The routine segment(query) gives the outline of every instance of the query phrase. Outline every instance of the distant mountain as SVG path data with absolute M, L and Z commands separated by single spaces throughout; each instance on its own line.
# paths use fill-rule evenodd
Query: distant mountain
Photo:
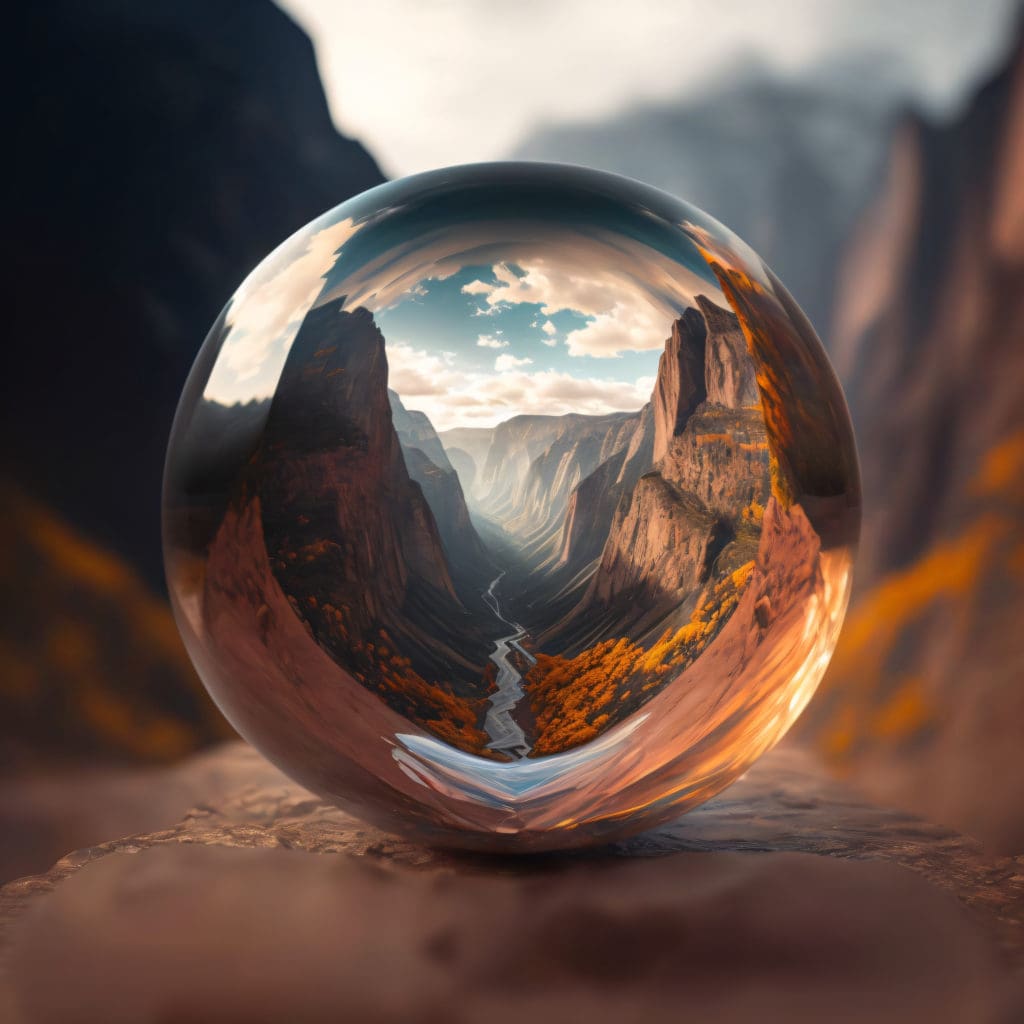
M 471 605 L 478 601 L 482 592 L 499 571 L 492 555 L 481 540 L 472 521 L 460 479 L 428 417 L 423 412 L 406 410 L 398 394 L 389 388 L 388 395 L 394 427 L 400 443 L 409 475 L 421 488 L 438 526 L 454 585 L 465 603 Z
M 555 556 L 568 503 L 575 488 L 600 465 L 626 447 L 637 427 L 639 414 L 617 414 L 602 416 L 573 415 L 557 417 L 556 432 L 547 446 L 531 462 L 522 480 L 513 490 L 510 498 L 501 508 L 502 527 L 518 541 L 521 556 L 531 566 L 539 565 Z
M 497 425 L 493 430 L 477 486 L 478 497 L 481 504 L 490 514 L 503 518 L 513 515 L 517 493 L 525 481 L 532 464 L 559 436 L 574 425 L 588 427 L 590 418 L 572 414 L 566 416 L 524 415 L 513 417 Z
M 447 472 L 454 471 L 443 444 L 428 416 L 420 411 L 406 409 L 398 393 L 389 388 L 388 395 L 394 427 L 404 452 L 413 447 L 419 450 L 436 466 Z
M 638 415 L 628 444 L 602 463 L 573 490 L 568 503 L 563 528 L 559 537 L 558 560 L 555 570 L 567 581 L 573 581 L 599 557 L 611 528 L 613 516 L 621 498 L 633 488 L 643 473 L 650 469 L 654 461 L 654 415 L 652 403 L 647 403 Z
M 471 455 L 463 449 L 454 446 L 445 449 L 446 455 L 457 472 L 465 493 L 471 494 L 477 475 L 477 464 Z
M 443 431 L 439 435 L 449 457 L 451 460 L 453 448 L 462 451 L 471 461 L 473 482 L 469 483 L 466 477 L 459 476 L 474 496 L 483 478 L 483 471 L 494 435 L 494 428 L 472 428 L 463 427 Z
M 823 335 L 829 325 L 836 268 L 846 235 L 877 182 L 890 127 L 904 95 L 903 84 L 867 57 L 860 68 L 845 67 L 843 77 L 826 68 L 801 80 L 782 80 L 764 69 L 740 67 L 698 92 L 667 103 L 637 106 L 601 121 L 550 125 L 534 131 L 508 154 L 514 159 L 555 160 L 600 168 L 633 177 L 663 189 L 702 208 L 736 232 L 770 264 Z
M 1020 38 L 1005 68 L 982 87 L 962 115 L 945 125 L 910 116 L 902 121 L 891 150 L 885 186 L 846 249 L 836 305 L 833 353 L 848 395 L 861 449 L 864 487 L 863 542 L 853 606 L 830 672 L 802 724 L 836 762 L 883 798 L 966 828 L 1006 850 L 1024 851 L 1024 765 L 1020 740 L 1024 723 L 1024 643 L 1019 625 L 1024 596 L 1021 554 L 1024 489 L 1024 42 Z

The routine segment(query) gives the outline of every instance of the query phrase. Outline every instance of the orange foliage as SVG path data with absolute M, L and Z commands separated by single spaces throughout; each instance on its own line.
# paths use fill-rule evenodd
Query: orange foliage
M 817 738 L 822 749 L 839 768 L 856 753 L 858 739 L 880 737 L 893 741 L 902 740 L 927 727 L 936 716 L 936 693 L 927 694 L 921 680 L 914 675 L 896 688 L 896 695 L 886 701 L 884 694 L 893 683 L 885 668 L 893 651 L 917 621 L 939 606 L 955 617 L 965 615 L 973 594 L 977 592 L 988 567 L 1004 556 L 1018 528 L 1014 520 L 987 513 L 958 536 L 935 544 L 920 560 L 888 576 L 850 610 L 821 693 L 841 692 L 843 705 L 833 716 L 821 723 Z
M 751 525 L 760 527 L 763 521 L 765 510 L 765 506 L 753 500 L 752 503 L 742 510 L 741 517 L 743 522 Z
M 487 697 L 474 699 L 457 695 L 448 683 L 427 681 L 413 669 L 411 661 L 398 653 L 391 637 L 384 628 L 376 632 L 377 643 L 356 639 L 350 643 L 350 631 L 346 623 L 347 605 L 340 608 L 324 603 L 319 610 L 323 626 L 348 646 L 352 655 L 350 671 L 361 684 L 380 694 L 388 705 L 450 745 L 481 756 L 490 756 L 486 749 L 488 738 L 481 726 L 487 707 Z M 484 679 L 488 692 L 493 686 L 494 672 L 484 671 Z
M 752 560 L 727 575 L 703 593 L 689 622 L 676 629 L 667 629 L 648 650 L 624 637 L 608 639 L 570 658 L 540 654 L 525 680 L 536 722 L 536 736 L 533 747 L 533 755 L 554 754 L 590 741 L 607 728 L 625 719 L 697 658 L 717 634 L 738 603 L 754 569 Z
M 156 596 L 126 562 L 83 536 L 41 504 L 5 483 L 0 492 L 8 520 L 0 550 L 0 599 L 5 609 L 5 628 L 0 635 L 0 709 L 7 738 L 15 736 L 31 757 L 48 758 L 56 742 L 62 756 L 76 756 L 87 752 L 130 760 L 171 761 L 232 732 L 205 694 L 180 641 L 167 603 Z M 180 573 L 201 580 L 201 566 L 181 563 Z

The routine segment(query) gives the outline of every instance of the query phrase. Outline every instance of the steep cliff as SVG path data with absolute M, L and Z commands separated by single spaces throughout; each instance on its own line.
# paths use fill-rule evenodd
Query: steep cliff
M 705 322 L 708 334 L 705 356 L 705 387 L 707 402 L 734 408 L 757 405 L 760 400 L 754 365 L 748 354 L 747 344 L 738 320 L 734 313 L 717 306 L 704 296 L 698 295 L 696 301 Z
M 478 683 L 488 647 L 483 631 L 492 619 L 482 606 L 469 612 L 456 595 L 439 529 L 420 485 L 410 478 L 393 425 L 386 388 L 387 368 L 383 338 L 367 310 L 343 311 L 341 302 L 330 302 L 311 310 L 297 334 L 268 414 L 262 446 L 255 464 L 254 488 L 260 497 L 266 545 L 274 575 L 320 643 L 344 664 L 352 656 L 351 648 L 377 641 L 384 629 L 422 677 L 470 688 Z
M 425 456 L 439 468 L 451 472 L 453 468 L 441 440 L 427 415 L 420 411 L 406 409 L 399 395 L 389 387 L 388 395 L 393 425 L 403 451 L 413 448 L 419 449 Z
M 471 495 L 478 471 L 477 463 L 469 453 L 463 449 L 458 447 L 445 448 L 447 457 L 458 474 L 460 482 L 467 498 Z
M 481 592 L 499 570 L 480 538 L 470 516 L 459 475 L 453 467 L 429 418 L 422 412 L 406 410 L 397 394 L 389 389 L 388 396 L 394 425 L 409 475 L 421 488 L 437 525 L 454 585 L 464 603 L 471 608 L 479 601 Z
M 606 536 L 597 566 L 577 604 L 539 637 L 544 650 L 577 650 L 611 635 L 643 640 L 667 623 L 687 620 L 701 591 L 715 578 L 732 571 L 753 556 L 762 513 L 770 495 L 769 451 L 751 363 L 736 316 L 701 295 L 698 309 L 688 309 L 673 325 L 662 356 L 650 407 L 653 439 L 645 449 L 646 430 L 637 430 L 631 456 L 607 462 L 578 488 L 563 530 L 562 565 L 582 565 L 584 557 L 598 547 L 594 537 Z M 646 450 L 654 456 L 653 468 L 643 465 Z M 599 533 L 611 506 L 614 510 L 606 531 Z
M 908 116 L 894 139 L 886 185 L 848 248 L 835 316 L 834 358 L 846 386 L 860 445 L 864 485 L 863 541 L 853 604 L 832 667 L 803 724 L 833 760 L 882 797 L 967 828 L 994 844 L 1017 853 L 1024 849 L 1024 767 L 1019 740 L 1024 723 L 1024 650 L 1019 623 L 1024 594 L 1020 557 L 1024 499 L 1024 408 L 1020 387 L 1024 368 L 1024 45 L 1019 38 L 1004 69 L 981 88 L 961 116 L 946 125 Z
M 12 109 L 12 145 L 33 157 L 12 167 L 18 201 L 7 226 L 9 243 L 20 254 L 10 284 L 20 299 L 15 308 L 0 415 L 0 467 L 92 538 L 130 560 L 156 588 L 163 587 L 159 517 L 162 458 L 176 403 L 197 350 L 227 299 L 249 271 L 281 241 L 325 210 L 384 179 L 364 146 L 336 132 L 320 82 L 311 40 L 271 2 L 139 4 L 124 0 L 58 3 L 20 6 L 9 23 L 22 99 Z M 48 352 L 45 377 L 32 352 Z M 83 324 L 94 343 L 83 344 Z M 52 302 L 55 281 L 63 298 Z
M 568 503 L 575 488 L 604 462 L 626 449 L 635 433 L 639 420 L 639 414 L 614 414 L 606 416 L 558 416 L 557 432 L 550 444 L 531 462 L 521 484 L 513 492 L 507 517 L 503 521 L 503 528 L 518 541 L 524 558 L 534 563 L 550 558 L 557 551 L 557 537 L 562 528 Z
M 273 247 L 322 211 L 384 179 L 363 145 L 339 134 L 330 118 L 309 38 L 270 0 L 141 4 L 123 0 L 60 0 L 44 5 L 20 5 L 8 11 L 9 71 L 18 91 L 7 130 L 12 148 L 25 156 L 11 165 L 17 199 L 6 224 L 8 243 L 18 254 L 7 279 L 13 294 L 0 416 L 0 475 L 36 511 L 25 517 L 6 499 L 5 538 L 16 556 L 8 575 L 23 582 L 0 627 L 0 672 L 23 682 L 22 712 L 0 709 L 0 745 L 26 753 L 60 749 L 63 757 L 160 759 L 175 756 L 226 731 L 185 656 L 164 601 L 160 534 L 161 468 L 174 410 L 197 349 L 233 289 Z M 40 564 L 28 586 L 16 566 L 32 551 Z M 210 408 L 206 424 L 222 443 L 218 410 Z M 60 625 L 65 642 L 47 639 Z M 219 521 L 211 514 L 206 540 Z
M 519 415 L 498 424 L 493 430 L 479 478 L 478 493 L 481 504 L 492 515 L 503 519 L 513 512 L 516 493 L 525 481 L 531 465 L 566 428 L 567 421 L 587 418 L 575 416 L 560 417 L 541 415 Z
M 640 412 L 628 444 L 602 463 L 575 488 L 568 501 L 558 552 L 558 569 L 574 576 L 600 555 L 621 498 L 632 489 L 639 477 L 653 465 L 654 413 L 652 404 L 648 403 Z
M 705 344 L 707 329 L 704 319 L 698 310 L 690 308 L 672 326 L 672 331 L 659 362 L 658 373 L 651 401 L 654 413 L 654 462 L 660 461 L 666 455 L 669 441 L 681 430 L 689 416 L 707 396 L 705 376 Z
M 473 463 L 473 482 L 469 483 L 467 479 L 463 478 L 464 487 L 469 490 L 473 498 L 477 497 L 478 487 L 483 479 L 483 472 L 494 435 L 494 428 L 463 427 L 440 432 L 439 436 L 450 458 L 452 449 L 457 449 L 464 452 Z

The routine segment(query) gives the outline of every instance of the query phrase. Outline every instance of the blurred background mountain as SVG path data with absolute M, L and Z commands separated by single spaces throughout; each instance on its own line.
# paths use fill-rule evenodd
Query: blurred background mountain
M 691 80 L 633 53 L 620 69 L 591 55 L 606 106 L 574 118 L 572 104 L 556 102 L 531 124 L 528 104 L 473 119 L 454 103 L 453 81 L 471 89 L 480 54 L 453 68 L 443 50 L 459 41 L 449 6 L 435 12 L 437 36 L 422 31 L 423 10 L 393 2 L 361 8 L 296 1 L 289 7 L 315 34 L 332 99 L 329 109 L 310 38 L 270 0 L 134 4 L 126 0 L 26 5 L 13 20 L 15 82 L 11 255 L 14 299 L 0 416 L 0 472 L 5 528 L 0 536 L 0 766 L 11 781 L 72 769 L 171 761 L 231 733 L 191 672 L 165 604 L 160 564 L 159 497 L 163 450 L 178 394 L 203 335 L 243 276 L 274 246 L 317 214 L 384 178 L 365 145 L 339 133 L 330 114 L 388 152 L 388 169 L 405 172 L 470 158 L 560 159 L 618 171 L 667 189 L 710 211 L 753 245 L 809 312 L 846 386 L 859 438 L 865 487 L 865 526 L 854 603 L 834 664 L 798 730 L 833 763 L 879 797 L 975 832 L 998 848 L 1024 852 L 1024 641 L 1016 623 L 1024 607 L 1024 57 L 1016 5 L 948 3 L 934 22 L 927 5 L 836 4 L 833 36 L 792 56 L 783 44 L 803 37 L 788 24 L 752 53 L 750 30 L 727 22 L 702 46 L 700 17 L 673 15 L 677 38 L 665 41 L 666 7 L 649 4 L 652 47 L 693 65 Z M 552 16 L 569 72 L 586 59 L 586 35 L 567 0 L 561 20 Z M 412 33 L 423 58 L 411 71 L 398 44 Z M 643 72 L 669 83 L 658 89 L 631 88 L 629 75 Z M 388 39 L 366 20 L 391 16 L 404 29 Z M 430 116 L 423 95 L 450 106 Z

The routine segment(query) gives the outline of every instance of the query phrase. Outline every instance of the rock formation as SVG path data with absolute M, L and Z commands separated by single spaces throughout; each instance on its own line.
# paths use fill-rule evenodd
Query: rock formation
M 25 158 L 12 167 L 18 201 L 7 223 L 9 243 L 19 254 L 8 281 L 19 302 L 13 303 L 0 424 L 0 476 L 15 493 L 28 495 L 37 512 L 23 518 L 7 500 L 5 574 L 17 591 L 0 628 L 0 672 L 21 682 L 0 699 L 0 747 L 9 766 L 59 748 L 62 758 L 165 760 L 227 731 L 180 646 L 163 591 L 159 506 L 163 457 L 176 403 L 197 350 L 227 299 L 252 267 L 286 237 L 329 207 L 384 179 L 362 144 L 340 135 L 331 120 L 309 38 L 270 0 L 209 4 L 194 0 L 167 5 L 59 0 L 45 8 L 25 4 L 9 12 L 10 73 L 21 98 L 12 106 L 10 135 Z M 34 551 L 41 567 L 30 586 L 16 569 Z M 129 625 L 145 615 L 146 628 Z
M 384 180 L 364 146 L 339 134 L 331 120 L 310 40 L 289 16 L 268 0 L 212 6 L 197 0 L 154 6 L 119 0 L 87 5 L 63 1 L 46 10 L 23 7 L 10 31 L 17 39 L 15 77 L 25 85 L 12 134 L 33 159 L 14 167 L 19 204 L 8 226 L 11 243 L 21 254 L 11 286 L 20 297 L 11 331 L 33 343 L 11 346 L 6 379 L 19 381 L 0 402 L 0 467 L 98 542 L 129 560 L 158 591 L 164 585 L 159 533 L 161 467 L 174 410 L 196 352 L 224 304 L 248 272 L 290 233 L 345 199 Z M 34 350 L 47 351 L 48 373 L 40 376 Z M 48 299 L 57 280 L 64 299 L 54 306 Z M 96 344 L 81 344 L 83 324 Z M 46 426 L 26 432 L 30 420 Z M 33 311 L 50 307 L 43 320 Z
M 580 561 L 596 547 L 594 536 L 607 514 L 612 497 L 617 500 L 596 569 L 578 603 L 539 637 L 543 648 L 574 651 L 605 636 L 626 636 L 639 641 L 666 623 L 666 616 L 688 618 L 703 587 L 716 575 L 734 569 L 754 555 L 759 519 L 771 491 L 768 451 L 751 361 L 736 316 L 700 295 L 697 309 L 689 309 L 674 323 L 661 358 L 651 404 L 653 466 L 640 468 L 646 430 L 635 430 L 633 458 L 609 461 L 578 488 L 563 533 L 563 559 Z M 605 502 L 587 500 L 605 493 Z
M 909 115 L 895 134 L 886 184 L 849 246 L 839 287 L 832 346 L 836 366 L 846 386 L 860 447 L 864 486 L 864 527 L 853 604 L 831 668 L 804 724 L 836 763 L 880 796 L 970 829 L 994 845 L 1017 853 L 1024 849 L 1024 765 L 1019 738 L 1024 727 L 1023 648 L 1019 623 L 1024 594 L 1019 558 L 1024 496 L 1024 403 L 1020 398 L 1024 363 L 1024 35 L 1001 71 L 984 84 L 957 119 L 944 124 Z
M 296 336 L 270 409 L 251 487 L 259 494 L 267 550 L 275 577 L 319 642 L 345 664 L 359 638 L 371 643 L 383 628 L 422 677 L 472 685 L 479 677 L 488 649 L 482 630 L 491 619 L 483 606 L 469 611 L 456 594 L 438 526 L 420 485 L 410 478 L 393 425 L 386 388 L 387 370 L 384 340 L 367 310 L 344 311 L 342 301 L 331 301 L 311 310 Z
M 493 428 L 462 427 L 440 432 L 439 436 L 450 458 L 452 449 L 462 450 L 472 460 L 474 481 L 472 485 L 463 479 L 464 486 L 472 489 L 472 496 L 477 497 L 477 485 L 482 481 L 483 471 L 494 434 Z
M 732 408 L 740 408 L 758 404 L 760 399 L 753 361 L 749 357 L 746 340 L 735 314 L 716 305 L 702 295 L 698 295 L 695 300 L 706 324 L 708 335 L 705 357 L 705 391 L 708 402 Z
M 401 446 L 409 477 L 420 485 L 438 528 L 454 584 L 465 604 L 473 606 L 482 591 L 499 570 L 480 538 L 471 518 L 460 479 L 428 417 L 422 412 L 406 410 L 396 392 L 389 390 L 388 394 L 395 430 Z
M 457 447 L 445 448 L 447 457 L 458 474 L 465 495 L 469 500 L 472 493 L 478 470 L 477 464 L 473 457 L 464 449 Z
M 568 502 L 574 489 L 603 463 L 627 447 L 638 425 L 639 415 L 615 414 L 604 416 L 583 416 L 574 414 L 555 418 L 555 434 L 548 445 L 532 460 L 521 483 L 512 493 L 508 510 L 502 524 L 505 530 L 518 539 L 528 560 L 536 562 L 546 543 L 554 540 L 563 523 Z
M 406 408 L 397 392 L 389 388 L 388 395 L 394 428 L 404 453 L 412 448 L 418 449 L 436 466 L 445 471 L 452 471 L 453 467 L 449 459 L 442 442 L 428 416 L 423 412 Z
M 707 331 L 704 319 L 696 309 L 688 309 L 672 326 L 672 331 L 659 362 L 658 372 L 652 399 L 655 429 L 653 458 L 656 463 L 665 456 L 669 442 L 684 426 L 689 416 L 707 397 L 705 377 L 705 342 Z
M 944 1021 L 1007 1024 L 1020 1017 L 1023 916 L 1019 865 L 987 856 L 970 838 L 869 802 L 829 778 L 803 750 L 777 749 L 758 762 L 728 793 L 655 832 L 584 857 L 544 857 L 531 864 L 493 856 L 472 858 L 398 840 L 326 804 L 240 744 L 231 744 L 162 774 L 101 783 L 75 794 L 86 817 L 114 807 L 119 817 L 72 833 L 79 849 L 50 867 L 67 845 L 37 863 L 41 874 L 13 882 L 0 891 L 0 1005 L 11 1021 L 273 1020 L 390 1022 L 568 1020 L 615 1024 L 631 1017 L 648 1023 L 839 1020 L 902 1024 Z M 27 807 L 0 789 L 0 819 L 50 823 L 41 800 Z
M 653 465 L 654 415 L 652 404 L 648 403 L 639 413 L 628 444 L 602 463 L 576 487 L 570 496 L 559 541 L 558 569 L 573 576 L 584 570 L 590 562 L 599 557 L 610 530 L 615 511 L 622 496 L 630 491 L 643 473 Z
M 494 428 L 480 476 L 478 488 L 481 504 L 493 514 L 505 519 L 514 507 L 516 493 L 524 482 L 532 464 L 566 428 L 568 421 L 586 421 L 588 417 L 560 417 L 541 415 L 519 415 L 501 423 Z

